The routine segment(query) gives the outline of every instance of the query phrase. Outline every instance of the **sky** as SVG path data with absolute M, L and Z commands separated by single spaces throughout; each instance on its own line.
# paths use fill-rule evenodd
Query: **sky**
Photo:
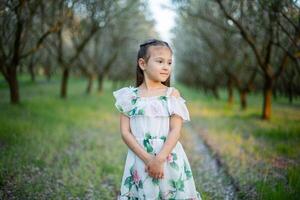
M 172 38 L 171 29 L 174 27 L 175 23 L 175 19 L 176 13 L 169 9 L 163 7 L 165 6 L 170 7 L 171 5 L 171 0 L 149 0 L 148 3 L 149 3 L 150 9 L 153 15 L 153 17 L 156 22 L 155 27 L 161 38 L 159 38 L 169 43 L 172 48 L 172 44 L 171 40 Z M 174 57 L 173 60 L 173 70 L 172 68 L 173 73 L 171 73 L 171 80 L 172 84 L 176 81 L 175 78 L 175 73 L 176 69 L 174 65 L 176 63 L 176 59 Z
M 171 42 L 172 35 L 170 31 L 173 27 L 174 26 L 175 12 L 169 9 L 162 7 L 165 6 L 170 7 L 171 3 L 171 0 L 149 0 L 149 5 L 155 21 L 156 21 L 156 26 L 155 24 L 156 29 L 160 35 L 161 37 L 160 39 L 164 40 L 167 42 Z

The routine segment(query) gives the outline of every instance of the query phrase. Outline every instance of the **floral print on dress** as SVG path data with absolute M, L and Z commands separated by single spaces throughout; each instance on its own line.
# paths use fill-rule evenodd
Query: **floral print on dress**
M 167 117 L 173 115 L 171 114 L 176 114 L 182 117 L 184 121 L 182 122 L 190 121 L 188 116 L 189 114 L 185 104 L 185 99 L 181 98 L 165 95 L 158 96 L 154 98 L 150 97 L 149 98 L 145 97 L 139 97 L 137 93 L 138 89 L 135 87 L 129 86 L 131 87 L 125 87 L 113 92 L 113 94 L 116 99 L 115 105 L 117 110 L 129 117 L 140 116 L 154 116 L 152 117 L 161 116 L 165 116 Z
M 157 153 L 154 151 L 153 144 L 153 140 L 155 139 L 159 139 L 163 141 L 164 143 L 166 140 L 166 136 L 159 136 L 161 137 L 151 135 L 150 132 L 146 132 L 143 140 L 143 146 L 146 150 L 147 152 L 153 154 L 151 155 L 155 155 Z
M 191 170 L 187 164 L 185 160 L 184 163 L 184 171 L 187 178 L 187 180 L 193 177 L 192 174 Z
M 133 186 L 135 186 L 137 191 L 139 188 L 143 188 L 143 184 L 138 174 L 136 169 L 134 169 L 134 165 L 132 165 L 132 167 L 130 169 L 130 176 L 128 176 L 125 180 L 124 185 L 129 188 L 129 192 Z
M 164 96 L 160 96 L 159 99 L 166 102 L 167 100 L 167 96 L 163 95 Z
M 145 170 L 145 165 L 143 161 L 136 156 L 130 149 L 127 154 L 121 186 L 120 194 L 117 199 L 121 200 L 201 200 L 200 194 L 196 189 L 188 159 L 179 140 L 175 146 L 167 157 L 164 166 L 165 175 L 163 179 L 157 179 L 150 176 Z M 160 151 L 167 139 L 169 124 L 169 119 L 172 114 L 176 114 L 182 117 L 185 121 L 189 121 L 189 113 L 185 104 L 185 99 L 174 97 L 168 95 L 164 95 L 148 98 L 140 98 L 137 94 L 137 88 L 133 87 L 125 87 L 114 92 L 116 99 L 115 105 L 119 111 L 131 118 L 136 117 L 134 120 L 130 120 L 132 133 L 136 136 L 141 146 L 149 153 L 155 156 Z M 165 129 L 161 128 L 168 127 Z
M 170 153 L 167 158 L 167 160 L 171 167 L 176 170 L 179 170 L 179 167 L 177 163 L 176 162 L 177 158 L 177 154 L 175 153 Z
M 151 145 L 154 145 L 150 143 L 150 140 L 153 139 L 151 135 L 148 133 L 145 134 L 145 140 L 144 138 L 143 143 L 144 147 L 148 153 L 154 154 L 153 151 L 153 146 Z
M 116 102 L 115 105 L 118 110 L 119 111 L 124 114 L 128 116 L 128 117 L 138 115 L 144 115 L 144 109 L 137 106 L 137 103 L 139 98 L 137 95 L 136 90 L 135 90 L 131 87 L 125 87 L 113 92 L 114 97 L 116 98 Z

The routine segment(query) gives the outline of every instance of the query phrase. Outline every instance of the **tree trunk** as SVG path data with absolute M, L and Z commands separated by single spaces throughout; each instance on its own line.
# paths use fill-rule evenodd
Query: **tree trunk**
M 7 80 L 9 85 L 10 93 L 10 101 L 12 104 L 16 104 L 20 103 L 19 86 L 17 78 L 17 68 L 15 67 L 9 67 L 8 70 L 8 80 Z
M 278 89 L 275 87 L 274 86 L 273 92 L 273 96 L 276 101 L 278 94 Z
M 264 89 L 263 94 L 264 97 L 263 102 L 263 108 L 262 119 L 269 120 L 271 116 L 271 112 L 272 94 L 273 81 L 271 77 L 265 77 Z
M 69 68 L 65 67 L 64 69 L 63 67 L 63 73 L 61 85 L 61 95 L 60 93 L 61 98 L 66 98 L 67 96 L 67 86 L 69 75 Z
M 45 66 L 44 69 L 44 73 L 46 76 L 47 81 L 49 82 L 50 81 L 52 76 L 51 71 L 51 67 L 49 66 Z
M 241 108 L 242 110 L 246 110 L 247 108 L 247 92 L 245 90 L 241 90 L 239 91 L 240 93 L 240 102 Z
M 91 93 L 93 82 L 93 76 L 92 75 L 88 75 L 88 84 L 86 89 L 86 93 L 89 94 Z
M 220 98 L 218 91 L 216 88 L 213 88 L 212 91 L 213 94 L 216 99 L 219 100 Z
M 233 102 L 233 82 L 231 78 L 229 78 L 227 84 L 228 99 L 228 104 L 231 106 Z
M 287 93 L 288 91 L 289 103 L 292 104 L 293 102 L 293 92 L 292 85 L 291 82 L 288 86 Z
M 32 83 L 33 81 L 34 83 L 36 79 L 35 78 L 34 66 L 33 63 L 30 62 L 28 68 L 30 75 Z
M 102 92 L 103 86 L 103 75 L 100 73 L 99 72 L 97 79 L 98 77 L 98 92 Z

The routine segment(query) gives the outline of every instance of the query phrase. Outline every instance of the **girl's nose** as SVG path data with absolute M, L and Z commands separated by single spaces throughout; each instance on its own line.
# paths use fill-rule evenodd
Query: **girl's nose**
M 163 70 L 164 68 L 167 72 L 170 67 L 168 63 L 165 63 L 163 66 Z

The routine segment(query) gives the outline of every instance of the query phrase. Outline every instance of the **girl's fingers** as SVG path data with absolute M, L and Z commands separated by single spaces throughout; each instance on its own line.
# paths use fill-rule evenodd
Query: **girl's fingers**
M 164 176 L 162 172 L 160 175 L 160 179 L 163 179 L 163 175 Z
M 157 178 L 157 175 L 154 173 L 153 173 L 150 175 L 154 178 Z
M 150 169 L 152 168 L 147 167 L 146 166 L 145 171 L 148 172 L 148 175 L 154 178 L 158 179 L 162 179 L 164 177 L 164 173 L 162 172 L 156 172 L 152 170 Z
M 145 171 L 149 173 L 151 170 L 149 166 L 147 166 L 149 165 L 145 166 Z
M 159 173 L 156 175 L 157 179 L 160 179 L 161 177 L 161 175 Z

